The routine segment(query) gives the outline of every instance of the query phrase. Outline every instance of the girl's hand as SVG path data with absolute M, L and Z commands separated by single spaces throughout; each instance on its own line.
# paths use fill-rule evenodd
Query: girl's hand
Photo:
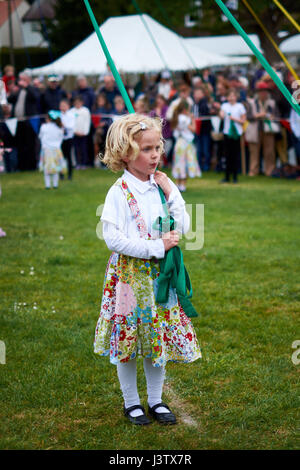
M 154 175 L 154 178 L 156 182 L 162 189 L 165 195 L 166 199 L 167 201 L 172 190 L 172 188 L 169 182 L 168 178 L 166 174 L 162 172 L 157 170 Z
M 178 232 L 174 231 L 169 231 L 171 232 L 164 233 L 162 237 L 163 243 L 164 243 L 164 247 L 166 252 L 172 248 L 178 245 L 179 241 L 179 236 Z

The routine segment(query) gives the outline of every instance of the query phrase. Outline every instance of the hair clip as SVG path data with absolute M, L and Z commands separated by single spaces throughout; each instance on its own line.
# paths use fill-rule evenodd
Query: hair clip
M 147 125 L 143 122 L 140 122 L 141 131 L 142 130 L 146 130 L 147 129 Z

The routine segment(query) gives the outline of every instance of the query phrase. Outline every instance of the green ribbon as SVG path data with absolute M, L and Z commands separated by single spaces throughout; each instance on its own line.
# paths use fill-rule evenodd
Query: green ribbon
M 233 121 L 231 119 L 229 129 L 228 136 L 233 139 L 236 140 L 240 138 L 240 136 L 235 125 Z
M 273 81 L 289 103 L 300 116 L 300 107 L 296 100 L 290 93 L 287 88 L 281 80 L 268 62 L 262 54 L 257 48 L 251 40 L 247 34 L 237 21 L 223 2 L 222 0 L 214 0 L 218 5 L 224 14 L 232 24 L 237 31 L 252 51 L 258 60 L 264 68 L 268 73 Z
M 191 298 L 193 294 L 191 282 L 183 261 L 183 257 L 182 252 L 179 246 L 175 246 L 166 252 L 165 257 L 159 260 L 160 272 L 158 279 L 158 290 L 156 294 L 156 301 L 162 304 L 167 303 L 169 298 L 169 292 L 171 287 L 176 289 L 176 293 L 180 303 L 184 311 L 188 317 L 197 317 L 198 314 L 189 299 Z M 176 229 L 176 223 L 173 217 L 169 215 L 164 194 L 161 188 L 159 186 L 159 191 L 165 214 L 165 217 L 158 216 L 152 227 L 161 232 L 159 233 L 166 233 Z
M 95 17 L 91 8 L 88 0 L 84 0 L 85 5 L 98 38 L 103 51 L 106 57 L 108 63 L 117 85 L 122 96 L 126 106 L 129 113 L 135 113 L 134 109 L 127 92 L 120 76 L 112 58 L 107 47 Z
M 265 120 L 264 118 L 264 122 L 269 126 L 271 132 L 273 132 L 273 131 L 270 119 L 266 118 Z

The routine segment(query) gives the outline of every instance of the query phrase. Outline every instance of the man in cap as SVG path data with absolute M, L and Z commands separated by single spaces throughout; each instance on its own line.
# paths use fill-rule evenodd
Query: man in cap
M 47 114 L 49 110 L 59 110 L 59 104 L 61 100 L 67 98 L 67 93 L 61 88 L 60 83 L 60 79 L 57 75 L 53 74 L 48 76 L 48 85 L 41 97 L 41 108 L 42 114 Z

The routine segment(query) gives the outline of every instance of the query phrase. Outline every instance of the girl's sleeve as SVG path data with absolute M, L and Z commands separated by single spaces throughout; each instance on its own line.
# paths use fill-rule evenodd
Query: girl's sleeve
M 129 256 L 139 258 L 148 259 L 155 257 L 158 259 L 163 258 L 165 254 L 164 244 L 162 239 L 152 240 L 148 240 L 141 238 L 127 236 L 126 226 L 127 208 L 127 202 L 120 188 L 114 185 L 109 191 L 106 198 L 101 218 L 103 225 L 103 237 L 109 250 Z
M 176 186 L 171 179 L 169 179 L 170 185 L 171 183 L 172 190 L 169 196 L 167 203 L 170 215 L 172 215 L 176 222 L 176 230 L 184 235 L 189 230 L 190 224 L 190 217 L 186 210 L 185 203 L 184 199 L 182 198 L 181 194 Z

